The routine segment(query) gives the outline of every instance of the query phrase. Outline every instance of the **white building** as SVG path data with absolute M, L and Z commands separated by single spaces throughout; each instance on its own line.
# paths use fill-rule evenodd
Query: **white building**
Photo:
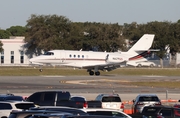
M 29 58 L 28 57 L 25 53 L 25 49 L 23 47 L 25 43 L 24 42 L 24 38 L 26 37 L 10 37 L 10 39 L 0 39 L 0 41 L 3 43 L 3 47 L 4 51 L 0 53 L 1 58 L 0 59 L 0 65 L 3 66 L 26 66 L 30 64 L 29 62 Z

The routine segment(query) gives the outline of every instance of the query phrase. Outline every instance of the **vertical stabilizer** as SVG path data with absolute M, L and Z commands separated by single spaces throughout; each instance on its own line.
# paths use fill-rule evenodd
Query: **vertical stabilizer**
M 152 45 L 154 38 L 155 35 L 153 34 L 145 34 L 128 50 L 128 52 L 132 52 L 133 50 L 133 52 L 140 51 L 144 51 L 149 50 Z

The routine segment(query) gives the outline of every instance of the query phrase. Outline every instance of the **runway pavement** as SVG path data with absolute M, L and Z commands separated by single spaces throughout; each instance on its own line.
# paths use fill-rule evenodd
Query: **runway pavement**
M 122 100 L 126 100 L 126 101 L 134 99 L 138 94 L 143 93 L 154 93 L 158 95 L 161 99 L 171 98 L 172 99 L 180 99 L 180 90 L 175 88 L 173 89 L 161 88 L 151 87 L 147 87 L 128 85 L 124 82 L 135 81 L 180 81 L 180 77 L 176 76 L 170 76 L 172 77 L 164 76 L 128 76 L 110 75 L 106 75 L 104 76 L 0 76 L 0 93 L 8 93 L 6 92 L 14 93 L 20 95 L 27 96 L 37 91 L 48 90 L 64 90 L 69 91 L 74 95 L 82 95 L 86 97 L 89 100 L 95 99 L 96 95 L 100 93 L 110 93 L 114 92 L 120 94 Z

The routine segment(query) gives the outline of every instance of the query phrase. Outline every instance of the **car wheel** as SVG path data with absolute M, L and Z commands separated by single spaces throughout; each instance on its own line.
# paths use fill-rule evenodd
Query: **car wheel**
M 151 63 L 150 67 L 154 67 L 153 63 L 152 65 Z

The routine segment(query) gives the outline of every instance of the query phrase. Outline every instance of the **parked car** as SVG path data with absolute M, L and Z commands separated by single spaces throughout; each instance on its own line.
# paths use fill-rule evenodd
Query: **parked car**
M 43 114 L 56 113 L 60 111 L 56 111 L 42 110 L 30 110 L 16 111 L 12 110 L 14 111 L 11 111 L 9 117 L 7 118 L 27 118 L 35 114 L 36 114 L 45 113 Z
M 75 115 L 79 114 L 82 115 L 86 115 L 87 113 L 77 108 L 66 107 L 60 106 L 39 106 L 37 107 L 33 107 L 29 109 L 32 110 L 44 110 L 53 111 L 66 112 L 71 113 Z
M 38 114 L 35 114 L 27 118 L 68 118 L 72 116 L 73 116 L 73 114 L 65 112 L 60 112 L 58 113 L 52 113 L 46 114 L 42 113 Z
M 149 67 L 155 67 L 157 65 L 153 62 L 149 61 L 142 61 L 138 62 L 134 61 L 130 61 L 126 63 L 128 64 L 127 65 L 133 66 L 136 67 L 144 67 L 142 66 Z
M 120 96 L 117 94 L 100 94 L 94 99 L 98 101 L 98 100 L 101 101 L 102 107 L 102 108 L 117 109 L 123 111 L 124 109 L 124 105 L 121 100 Z
M 11 101 L 9 100 L 16 101 L 24 101 L 23 97 L 21 96 L 17 96 L 13 94 L 0 94 L 0 101 Z
M 108 116 L 102 115 L 73 115 L 69 113 L 55 113 L 51 114 L 36 114 L 28 118 L 121 118 L 119 117 Z
M 174 104 L 173 107 L 178 108 L 180 108 L 180 104 Z
M 135 114 L 130 115 L 134 118 L 180 118 L 180 109 L 178 108 L 176 108 L 169 106 L 157 105 L 159 106 L 148 106 L 144 107 L 144 110 L 143 108 L 142 112 L 143 113 Z
M 119 110 L 114 109 L 110 109 L 96 108 L 89 108 L 85 109 L 80 109 L 83 111 L 89 114 L 90 115 L 100 115 L 111 116 L 115 117 L 128 118 L 132 118 L 132 117 L 123 112 Z
M 86 100 L 86 98 L 82 96 L 72 96 L 70 100 L 73 101 L 81 101 L 85 102 Z
M 26 102 L 16 101 L 0 101 L 0 117 L 4 117 L 5 118 L 6 117 L 7 118 L 12 110 L 20 111 L 29 109 L 31 107 L 35 107 L 34 103 L 30 102 Z
M 132 111 L 134 113 L 141 113 L 143 109 L 145 106 L 156 105 L 161 105 L 161 101 L 160 100 L 156 94 L 140 94 L 133 100 Z
M 87 106 L 87 103 L 84 101 L 73 101 L 71 100 L 71 96 L 70 92 L 66 91 L 39 91 L 41 92 L 36 92 L 31 95 L 27 98 L 27 101 L 34 102 L 34 104 L 41 106 L 62 106 L 71 107 L 78 108 L 82 108 Z

